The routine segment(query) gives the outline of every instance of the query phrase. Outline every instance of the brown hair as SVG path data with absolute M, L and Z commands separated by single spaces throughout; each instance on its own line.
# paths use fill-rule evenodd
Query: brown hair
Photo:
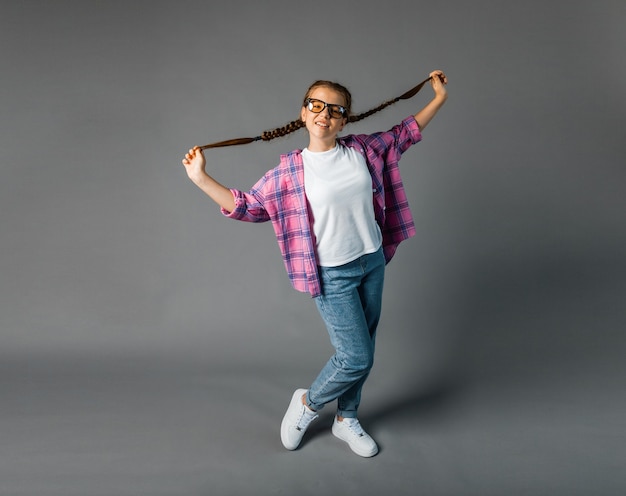
M 303 107 L 306 103 L 306 99 L 312 94 L 315 89 L 322 87 L 330 89 L 342 95 L 344 99 L 344 104 L 349 116 L 351 112 L 352 98 L 350 91 L 344 86 L 338 83 L 330 81 L 324 80 L 318 80 L 311 85 L 307 91 L 303 100 Z
M 363 113 L 356 115 L 351 115 L 352 98 L 348 89 L 339 83 L 323 80 L 315 81 L 308 89 L 303 100 L 303 107 L 304 102 L 315 89 L 321 87 L 327 87 L 341 94 L 344 98 L 348 116 L 348 122 L 357 122 L 395 103 L 400 100 L 410 98 L 416 94 L 431 77 L 429 77 L 410 90 L 398 97 L 387 101 L 372 109 Z M 267 141 L 290 134 L 305 126 L 304 122 L 299 118 L 283 126 L 270 131 L 265 131 L 259 136 L 252 138 L 240 138 L 204 145 L 199 148 L 203 149 L 231 146 L 245 144 L 260 140 Z
M 344 106 L 350 115 L 351 103 L 352 98 L 348 89 L 339 83 L 325 80 L 317 80 L 308 89 L 303 99 L 302 107 L 306 105 L 306 100 L 312 93 L 317 88 L 323 87 L 331 89 L 337 92 L 343 96 L 345 102 Z M 266 131 L 261 134 L 260 139 L 267 141 L 292 133 L 305 126 L 305 123 L 299 118 L 284 126 L 270 131 Z

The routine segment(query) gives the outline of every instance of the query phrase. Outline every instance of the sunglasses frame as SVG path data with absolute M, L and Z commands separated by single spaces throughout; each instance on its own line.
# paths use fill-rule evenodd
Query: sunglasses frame
M 310 98 L 306 98 L 304 106 L 310 111 L 317 114 L 323 112 L 327 107 L 329 110 L 329 115 L 333 118 L 339 119 L 347 117 L 347 110 L 344 106 L 337 104 L 330 104 L 318 99 Z M 312 106 L 313 102 L 319 102 L 323 104 L 322 109 L 317 112 L 313 110 Z M 340 116 L 333 115 L 333 110 L 339 110 Z

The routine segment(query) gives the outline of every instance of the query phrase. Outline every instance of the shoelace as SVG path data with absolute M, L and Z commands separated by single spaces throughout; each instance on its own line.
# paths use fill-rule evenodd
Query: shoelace
M 296 429 L 301 430 L 306 429 L 311 422 L 317 417 L 317 413 L 311 412 L 304 407 L 300 416 L 296 424 Z
M 343 422 L 346 422 L 347 427 L 355 434 L 360 437 L 364 435 L 366 433 L 365 432 L 357 419 L 344 418 Z

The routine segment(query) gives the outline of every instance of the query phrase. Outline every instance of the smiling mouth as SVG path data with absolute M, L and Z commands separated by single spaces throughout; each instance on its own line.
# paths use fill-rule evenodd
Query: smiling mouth
M 316 122 L 315 124 L 320 127 L 327 128 L 331 127 L 327 124 L 323 122 Z

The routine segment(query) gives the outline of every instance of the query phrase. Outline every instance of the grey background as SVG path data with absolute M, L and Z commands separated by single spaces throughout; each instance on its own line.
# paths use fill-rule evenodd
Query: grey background
M 250 494 L 617 495 L 626 492 L 624 440 L 626 245 L 624 183 L 626 84 L 626 4 L 621 1 L 430 2 L 158 1 L 2 1 L 0 5 L 1 102 L 0 181 L 0 495 L 237 495 Z M 290 289 L 270 224 L 252 225 L 228 221 L 186 177 L 179 160 L 190 145 L 253 135 L 295 119 L 304 90 L 317 78 L 336 79 L 352 89 L 355 111 L 364 111 L 411 88 L 438 67 L 448 74 L 450 99 L 424 134 L 424 140 L 406 153 L 401 166 L 419 234 L 403 244 L 389 267 L 376 365 L 365 391 L 361 420 L 381 445 L 381 453 L 371 461 L 358 458 L 328 432 L 333 410 L 329 406 L 297 452 L 284 451 L 277 428 L 293 389 L 308 385 L 331 351 L 311 298 Z M 274 141 L 209 152 L 209 169 L 226 185 L 247 189 L 288 150 L 306 145 L 305 133 Z M 347 129 L 350 133 L 387 129 L 426 103 L 432 94 L 427 90 Z

